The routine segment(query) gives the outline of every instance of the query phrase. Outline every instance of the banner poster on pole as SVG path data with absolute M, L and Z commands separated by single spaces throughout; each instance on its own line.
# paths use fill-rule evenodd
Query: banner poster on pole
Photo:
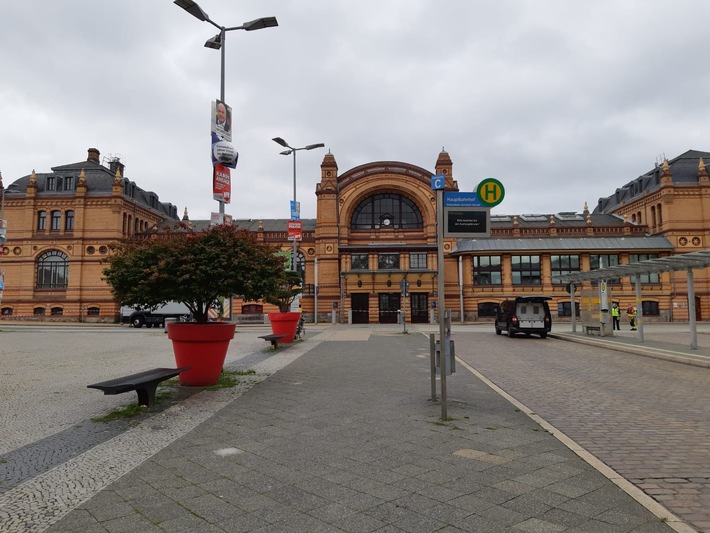
M 231 173 L 229 168 L 221 164 L 218 163 L 213 166 L 213 199 L 219 201 L 226 203 L 230 203 L 231 197 Z
M 211 225 L 218 225 L 223 223 L 224 218 L 224 214 L 220 213 L 211 212 L 210 226 Z
M 212 102 L 211 125 L 211 155 L 213 164 L 221 164 L 231 168 L 237 168 L 238 153 L 231 143 L 232 135 L 231 108 L 221 101 L 217 100 Z

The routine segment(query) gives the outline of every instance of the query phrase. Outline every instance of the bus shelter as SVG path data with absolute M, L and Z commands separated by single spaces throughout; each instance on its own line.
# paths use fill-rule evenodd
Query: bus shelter
M 638 340 L 644 343 L 644 331 L 641 301 L 642 302 L 640 275 L 647 274 L 680 271 L 686 270 L 687 274 L 688 308 L 690 333 L 691 337 L 690 344 L 690 349 L 697 349 L 697 329 L 693 270 L 710 267 L 710 250 L 699 251 L 636 262 L 629 264 L 605 267 L 589 271 L 566 274 L 554 278 L 561 283 L 568 283 L 570 288 L 571 310 L 575 310 L 575 284 L 580 284 L 584 281 L 600 282 L 614 278 L 629 277 L 634 282 L 637 314 Z M 572 311 L 572 331 L 576 333 L 576 313 Z

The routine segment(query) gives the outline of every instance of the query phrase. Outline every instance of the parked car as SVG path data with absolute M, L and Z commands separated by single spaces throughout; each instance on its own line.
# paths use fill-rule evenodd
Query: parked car
M 545 339 L 551 328 L 551 317 L 548 302 L 551 298 L 544 296 L 520 296 L 515 298 L 502 301 L 499 306 L 495 322 L 495 332 L 499 335 L 505 330 L 510 338 L 519 332 L 527 335 L 536 334 Z

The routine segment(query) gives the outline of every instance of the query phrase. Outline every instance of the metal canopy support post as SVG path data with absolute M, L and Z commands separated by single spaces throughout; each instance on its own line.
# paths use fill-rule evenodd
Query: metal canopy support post
M 459 256 L 458 261 L 458 270 L 459 288 L 460 310 L 460 323 L 464 325 L 464 307 L 463 284 L 463 266 L 462 264 L 463 256 Z
M 688 305 L 689 322 L 691 338 L 690 347 L 694 350 L 698 348 L 697 339 L 696 311 L 695 304 L 694 277 L 692 269 L 688 267 L 687 272 Z
M 639 275 L 635 275 L 635 289 L 636 311 L 636 322 L 638 333 L 638 337 L 640 342 L 644 342 L 644 332 L 642 303 L 641 288 L 641 280 Z
M 436 190 L 437 220 L 437 240 L 438 244 L 437 257 L 438 281 L 438 308 L 440 352 L 441 400 L 441 417 L 442 421 L 448 421 L 447 406 L 446 384 L 447 368 L 447 359 L 445 356 L 445 341 L 446 337 L 445 320 L 445 297 L 443 240 L 444 230 L 443 189 Z
M 575 293 L 575 284 L 572 282 L 569 283 L 570 291 L 571 317 L 572 319 L 572 332 L 576 334 L 576 316 Z

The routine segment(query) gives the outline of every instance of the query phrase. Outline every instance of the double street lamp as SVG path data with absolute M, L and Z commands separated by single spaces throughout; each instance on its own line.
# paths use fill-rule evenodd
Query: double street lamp
M 197 3 L 192 0 L 174 0 L 174 3 L 185 10 L 199 20 L 208 22 L 219 30 L 219 33 L 205 42 L 205 47 L 214 49 L 221 50 L 220 100 L 225 103 L 225 39 L 227 31 L 240 30 L 252 31 L 272 27 L 279 26 L 276 17 L 265 17 L 246 22 L 240 26 L 230 27 L 221 26 L 212 20 L 208 16 Z M 224 215 L 224 202 L 220 200 L 220 214 Z
M 303 147 L 295 148 L 291 146 L 281 137 L 272 138 L 272 140 L 283 147 L 288 149 L 279 153 L 282 155 L 289 155 L 293 154 L 293 198 L 294 208 L 295 210 L 297 205 L 296 184 L 296 152 L 302 150 L 311 150 L 317 148 L 321 148 L 326 146 L 322 143 L 311 144 Z M 296 272 L 297 262 L 297 241 L 294 237 L 291 265 L 291 270 Z

